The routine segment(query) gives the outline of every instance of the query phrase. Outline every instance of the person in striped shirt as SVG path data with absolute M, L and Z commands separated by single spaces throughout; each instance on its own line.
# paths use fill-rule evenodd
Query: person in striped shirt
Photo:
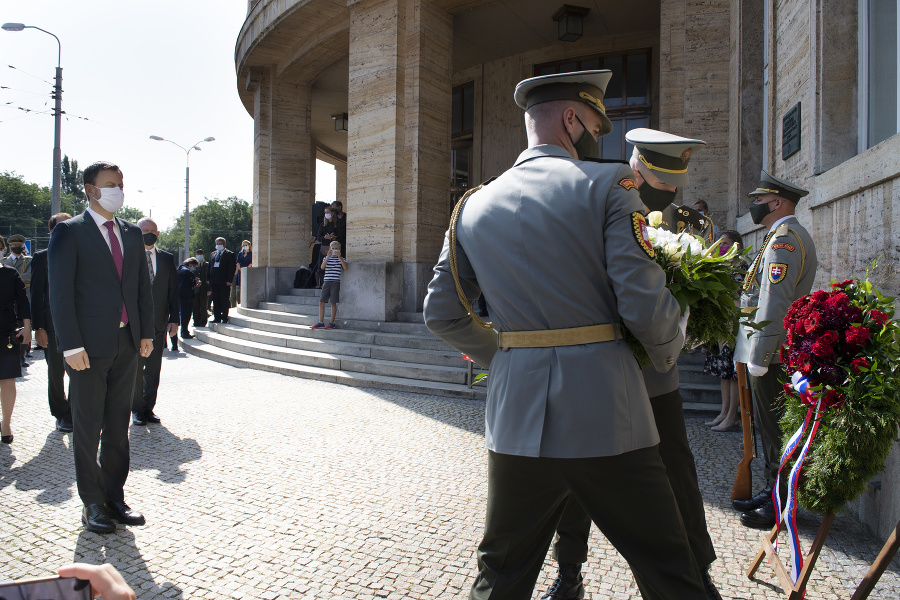
M 325 273 L 319 301 L 319 320 L 311 329 L 334 329 L 340 290 L 340 282 L 343 269 L 347 269 L 347 264 L 341 254 L 341 244 L 337 241 L 332 241 L 329 246 L 329 250 L 323 259 L 320 267 Z M 330 322 L 326 325 L 324 321 L 324 308 L 326 302 L 330 302 L 331 306 Z

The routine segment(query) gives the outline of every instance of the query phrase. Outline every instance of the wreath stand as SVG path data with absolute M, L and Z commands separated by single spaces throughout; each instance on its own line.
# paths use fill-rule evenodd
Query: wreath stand
M 763 558 L 767 556 L 785 593 L 787 600 L 801 600 L 819 554 L 835 518 L 835 513 L 829 513 L 824 515 L 809 552 L 804 557 L 804 563 L 796 584 L 793 583 L 781 560 L 776 553 L 772 543 L 777 535 L 778 530 L 775 526 L 768 535 L 762 537 L 760 549 L 746 574 L 751 580 L 762 563 Z M 895 528 L 856 590 L 851 600 L 865 600 L 870 594 L 880 578 L 900 548 L 900 521 Z

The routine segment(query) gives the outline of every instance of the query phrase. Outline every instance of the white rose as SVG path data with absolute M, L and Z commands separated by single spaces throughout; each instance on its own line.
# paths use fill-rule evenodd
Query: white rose
M 647 216 L 647 221 L 650 226 L 654 227 L 658 227 L 662 222 L 662 211 L 651 211 Z

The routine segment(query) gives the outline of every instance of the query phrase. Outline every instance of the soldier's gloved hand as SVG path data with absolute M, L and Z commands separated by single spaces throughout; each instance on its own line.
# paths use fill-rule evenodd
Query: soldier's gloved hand
M 684 315 L 680 318 L 679 323 L 679 328 L 681 332 L 683 337 L 686 341 L 686 329 L 688 320 L 690 313 L 690 307 L 688 306 L 685 311 Z
M 757 377 L 761 377 L 765 375 L 768 370 L 768 366 L 760 366 L 747 362 L 747 369 L 751 375 Z

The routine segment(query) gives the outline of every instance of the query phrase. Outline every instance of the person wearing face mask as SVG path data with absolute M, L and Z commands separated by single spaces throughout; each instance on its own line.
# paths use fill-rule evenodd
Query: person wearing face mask
M 707 598 L 713 600 L 721 598 L 709 574 L 710 565 L 717 558 L 708 529 L 693 455 L 688 441 L 680 392 L 678 367 L 676 363 L 670 370 L 657 370 L 652 364 L 642 368 L 643 381 L 649 396 L 653 416 L 660 440 L 659 451 L 687 533 L 693 561 L 700 573 Z M 630 162 L 641 201 L 649 211 L 663 212 L 662 228 L 677 233 L 687 230 L 709 239 L 712 229 L 711 223 L 692 209 L 673 204 L 678 188 L 689 184 L 688 165 L 693 154 L 704 146 L 706 142 L 648 129 L 636 129 L 626 133 L 626 140 L 635 146 Z M 552 555 L 559 565 L 558 575 L 542 600 L 580 600 L 585 595 L 580 566 L 587 560 L 590 518 L 576 499 L 570 498 L 558 526 Z
M 234 284 L 231 289 L 230 300 L 231 304 L 231 308 L 235 308 L 240 300 L 241 268 L 246 267 L 252 267 L 252 244 L 247 240 L 243 240 L 241 249 L 236 258 L 235 274 L 234 279 Z
M 323 219 L 316 234 L 316 245 L 314 246 L 313 257 L 315 264 L 316 279 L 317 283 L 316 288 L 321 289 L 324 279 L 324 270 L 320 269 L 323 259 L 327 257 L 330 244 L 333 241 L 338 241 L 338 233 L 334 210 L 332 206 L 327 206 L 324 208 Z
M 662 372 L 673 368 L 685 338 L 678 303 L 665 286 L 665 275 L 654 260 L 633 172 L 625 165 L 582 160 L 596 154 L 596 138 L 614 130 L 602 102 L 612 72 L 601 70 L 540 76 L 519 82 L 513 97 L 524 110 L 528 145 L 511 168 L 491 182 L 469 190 L 457 205 L 423 307 L 424 321 L 431 332 L 491 371 L 485 417 L 489 490 L 483 539 L 477 553 L 479 571 L 469 599 L 530 597 L 561 514 L 573 503 L 598 526 L 629 563 L 644 600 L 697 600 L 707 597 L 666 472 L 651 404 L 637 363 L 617 326 L 623 321 L 647 349 L 654 366 Z M 470 305 L 483 292 L 493 323 L 484 323 Z M 540 285 L 535 285 L 534 273 L 541 273 Z M 539 251 L 552 245 L 556 253 Z
M 48 248 L 50 300 L 59 349 L 63 354 L 70 381 L 70 402 L 74 426 L 73 451 L 78 492 L 83 503 L 82 522 L 86 529 L 98 533 L 111 533 L 117 529 L 114 521 L 126 525 L 143 525 L 145 517 L 125 504 L 124 486 L 129 470 L 129 426 L 139 355 L 147 359 L 153 350 L 154 328 L 153 296 L 142 231 L 139 227 L 114 216 L 124 203 L 123 174 L 117 165 L 99 161 L 87 167 L 83 172 L 84 190 L 90 204 L 84 213 L 55 224 Z
M 25 243 L 25 237 L 16 233 L 8 238 L 7 242 L 9 249 L 9 255 L 4 258 L 1 262 L 7 266 L 14 268 L 18 271 L 23 282 L 25 283 L 27 296 L 30 301 L 31 293 L 32 265 L 32 257 L 27 254 Z M 29 366 L 25 357 L 31 357 L 30 342 L 28 345 L 20 344 L 21 358 L 21 364 L 24 368 Z
M 209 262 L 208 281 L 211 294 L 213 309 L 213 318 L 212 323 L 227 323 L 230 305 L 229 294 L 236 268 L 236 255 L 225 248 L 225 239 L 221 237 L 215 239 L 216 249 L 212 254 Z
M 338 241 L 341 245 L 343 255 L 346 259 L 346 218 L 347 216 L 343 209 L 343 205 L 341 201 L 335 200 L 332 205 L 335 227 L 335 238 L 331 241 Z
M 205 327 L 209 318 L 208 279 L 208 273 L 209 263 L 205 259 L 205 252 L 202 248 L 196 250 L 195 255 L 197 266 L 192 268 L 197 279 L 197 283 L 194 287 L 192 309 L 194 327 Z
M 786 378 L 779 351 L 786 334 L 783 321 L 789 306 L 797 299 L 810 293 L 815 278 L 817 267 L 816 249 L 812 238 L 794 215 L 797 203 L 810 192 L 761 170 L 759 187 L 748 195 L 754 199 L 749 208 L 753 222 L 764 226 L 768 231 L 750 267 L 742 287 L 741 307 L 758 309 L 752 319 L 756 323 L 769 322 L 760 331 L 741 326 L 737 336 L 735 359 L 739 369 L 746 366 L 753 402 L 756 431 L 760 433 L 766 483 L 764 489 L 752 498 L 732 500 L 733 507 L 742 513 L 740 520 L 744 526 L 760 529 L 771 529 L 776 523 L 776 512 L 772 499 L 772 490 L 779 466 L 781 445 L 781 431 L 779 422 L 783 409 L 777 399 L 782 390 L 778 380 Z
M 180 315 L 180 309 L 178 291 L 178 278 L 174 256 L 156 247 L 159 232 L 157 224 L 151 219 L 144 217 L 137 223 L 142 232 L 146 258 L 146 267 L 150 275 L 154 309 L 154 320 L 155 336 L 153 342 L 153 351 L 148 358 L 138 357 L 138 374 L 135 380 L 134 393 L 132 404 L 132 423 L 137 426 L 145 426 L 149 423 L 161 423 L 160 418 L 153 412 L 156 405 L 162 361 L 162 351 L 168 337 L 177 338 Z

